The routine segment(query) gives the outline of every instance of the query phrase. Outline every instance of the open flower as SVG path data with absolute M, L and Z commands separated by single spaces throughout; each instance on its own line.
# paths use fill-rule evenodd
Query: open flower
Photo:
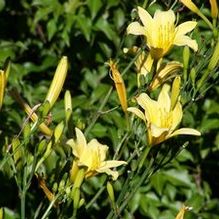
M 155 59 L 159 59 L 165 55 L 171 49 L 173 45 L 182 46 L 186 45 L 197 51 L 198 47 L 197 42 L 193 40 L 188 36 L 186 34 L 194 29 L 197 23 L 198 22 L 191 21 L 185 22 L 176 27 L 175 24 L 175 13 L 171 10 L 165 11 L 161 11 L 157 10 L 153 19 L 147 11 L 140 7 L 138 7 L 138 14 L 143 25 L 143 26 L 138 22 L 133 22 L 128 26 L 127 30 L 128 34 L 140 35 L 144 35 L 146 38 L 147 44 L 150 50 L 151 55 Z
M 113 180 L 116 180 L 118 176 L 118 172 L 110 169 L 111 168 L 117 167 L 127 163 L 124 161 L 119 161 L 113 160 L 105 161 L 108 148 L 106 145 L 103 145 L 96 140 L 97 139 L 93 139 L 88 143 L 87 143 L 84 135 L 79 128 L 75 128 L 76 132 L 76 142 L 72 139 L 71 139 L 66 143 L 72 147 L 73 153 L 75 157 L 71 171 L 70 176 L 71 174 L 71 179 L 74 183 L 77 173 L 81 167 L 85 167 L 86 168 L 85 173 L 85 177 L 90 177 L 95 175 L 99 173 L 105 173 L 112 176 Z
M 179 101 L 179 97 L 177 102 L 174 100 L 175 104 L 171 104 L 171 99 L 169 93 L 170 85 L 164 84 L 160 93 L 157 101 L 152 99 L 145 93 L 140 94 L 136 99 L 138 103 L 143 109 L 144 113 L 140 110 L 134 107 L 127 108 L 128 110 L 136 115 L 143 120 L 146 124 L 148 129 L 147 134 L 148 132 L 148 137 L 149 145 L 152 146 L 160 143 L 171 137 L 178 135 L 195 135 L 199 136 L 200 132 L 194 129 L 188 128 L 183 128 L 175 130 L 179 123 L 181 122 L 183 113 L 182 111 L 182 107 Z M 177 91 L 172 90 L 172 93 L 175 93 Z

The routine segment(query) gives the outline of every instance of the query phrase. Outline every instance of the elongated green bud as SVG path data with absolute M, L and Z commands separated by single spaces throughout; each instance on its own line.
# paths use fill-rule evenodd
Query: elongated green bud
M 196 73 L 196 72 L 195 68 L 192 68 L 190 72 L 190 76 L 192 83 L 193 87 L 195 87 Z
M 216 66 L 218 64 L 219 58 L 219 39 L 218 41 L 215 48 L 214 52 L 211 58 L 208 66 L 208 70 L 212 71 Z
M 62 134 L 64 129 L 64 125 L 63 121 L 59 123 L 56 127 L 54 132 L 55 142 L 57 143 L 60 138 Z
M 208 67 L 202 76 L 200 80 L 199 80 L 197 85 L 198 89 L 201 87 L 207 78 L 210 72 L 217 66 L 219 59 L 219 41 L 218 41 L 215 48 L 214 52 L 210 60 Z
M 116 203 L 115 202 L 114 190 L 112 185 L 108 180 L 107 185 L 107 190 L 109 197 L 112 202 L 112 203 Z
M 180 88 L 181 80 L 180 76 L 176 76 L 174 80 L 172 85 L 171 96 L 171 109 L 174 109 L 176 104 L 178 101 L 179 96 L 180 92 Z
M 190 50 L 188 46 L 185 46 L 183 52 L 183 71 L 184 81 L 188 80 L 187 79 L 187 73 L 189 62 L 190 54 Z
M 72 104 L 71 95 L 69 90 L 68 89 L 65 93 L 64 100 L 65 108 L 65 112 L 66 122 L 68 122 L 72 113 Z

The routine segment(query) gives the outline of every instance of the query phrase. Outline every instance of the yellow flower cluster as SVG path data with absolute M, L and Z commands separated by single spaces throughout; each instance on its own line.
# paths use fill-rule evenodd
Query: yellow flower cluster
M 147 52 L 143 49 L 135 46 L 130 49 L 125 48 L 123 52 L 138 54 L 135 63 L 137 71 L 137 83 L 138 87 L 142 87 L 141 80 L 141 76 L 144 78 L 150 74 L 152 75 L 147 78 L 150 78 L 146 88 L 148 91 L 152 91 L 162 86 L 157 100 L 152 99 L 148 93 L 140 93 L 136 98 L 136 100 L 141 109 L 134 107 L 127 108 L 127 111 L 131 112 L 143 120 L 147 128 L 148 146 L 156 145 L 176 135 L 194 135 L 199 136 L 200 132 L 194 129 L 188 128 L 183 128 L 177 129 L 182 119 L 183 113 L 182 106 L 180 102 L 180 77 L 176 75 L 179 73 L 183 66 L 182 64 L 176 61 L 172 61 L 163 63 L 163 57 L 168 54 L 173 46 L 187 46 L 196 51 L 198 50 L 198 46 L 197 42 L 186 35 L 196 27 L 197 22 L 193 21 L 188 21 L 176 26 L 175 23 L 176 18 L 174 13 L 172 10 L 164 11 L 157 10 L 152 18 L 150 14 L 144 9 L 138 6 L 137 10 L 141 23 L 137 21 L 132 22 L 127 28 L 127 33 L 135 35 L 143 35 L 149 51 Z M 122 107 L 127 100 L 121 99 L 121 96 L 126 97 L 123 84 L 123 89 L 117 89 L 117 91 Z M 118 69 L 111 63 L 111 67 L 112 75 L 118 74 Z M 170 78 L 175 78 L 172 84 L 172 88 L 167 82 Z M 123 80 L 119 80 L 124 84 Z

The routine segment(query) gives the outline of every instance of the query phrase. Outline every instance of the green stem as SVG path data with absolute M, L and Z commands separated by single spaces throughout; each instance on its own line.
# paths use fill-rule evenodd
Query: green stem
M 51 201 L 49 206 L 46 210 L 41 219 L 43 219 L 47 218 L 48 215 L 51 209 L 55 203 L 59 196 L 58 194 L 56 197 L 55 195 L 55 198 Z
M 96 114 L 90 124 L 87 128 L 84 134 L 85 134 L 86 137 L 87 135 L 94 125 L 101 114 L 100 112 L 102 111 L 108 100 L 110 96 L 113 89 L 113 87 L 111 87 L 108 92 L 99 108 Z
M 141 157 L 140 162 L 138 168 L 138 173 L 140 171 L 147 157 L 147 155 L 148 155 L 151 148 L 152 147 L 146 146 L 145 150 L 143 151 L 142 158 Z
M 27 189 L 26 184 L 26 167 L 24 167 L 24 171 L 22 183 L 21 199 L 21 219 L 25 219 L 25 214 L 26 208 L 25 210 L 26 205 L 25 207 L 26 203 L 26 193 Z
M 135 186 L 130 189 L 128 189 L 129 185 L 131 184 L 130 179 L 135 179 L 139 174 L 137 171 L 134 176 L 134 171 L 131 172 L 125 183 L 118 199 L 116 203 L 116 206 L 119 206 L 121 203 L 121 206 L 117 208 L 117 212 L 118 216 L 127 205 L 130 200 L 142 184 L 151 174 L 152 176 L 153 170 L 152 171 L 151 168 L 153 161 L 152 159 L 151 161 L 148 168 L 146 168 L 137 184 L 135 184 Z M 112 209 L 107 217 L 107 219 L 114 218 L 116 218 Z M 151 170 L 151 172 L 149 171 Z M 126 198 L 125 196 L 126 194 Z
M 96 194 L 86 206 L 86 207 L 84 208 L 89 209 L 98 198 L 102 193 L 105 189 L 105 187 L 101 187 L 97 193 Z M 104 184 L 106 181 L 105 179 Z

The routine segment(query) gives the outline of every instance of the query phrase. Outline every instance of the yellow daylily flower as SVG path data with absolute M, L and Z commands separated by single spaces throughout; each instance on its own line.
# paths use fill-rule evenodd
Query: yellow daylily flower
M 197 24 L 195 21 L 191 21 L 185 22 L 176 27 L 175 24 L 175 13 L 171 10 L 165 11 L 161 11 L 157 10 L 155 13 L 153 19 L 151 16 L 146 10 L 141 7 L 138 7 L 138 14 L 143 25 L 143 26 L 138 22 L 133 22 L 128 26 L 127 31 L 128 34 L 139 35 L 144 35 L 146 38 L 147 44 L 150 50 L 152 57 L 157 60 L 164 56 L 171 49 L 173 45 L 182 46 L 186 45 L 190 47 L 196 52 L 198 48 L 197 41 L 193 40 L 188 36 L 185 35 L 194 29 Z
M 78 172 L 82 166 L 86 168 L 85 173 L 85 177 L 87 178 L 95 175 L 99 173 L 105 173 L 112 176 L 113 180 L 116 180 L 118 177 L 118 172 L 114 170 L 111 170 L 111 168 L 117 167 L 124 164 L 128 164 L 124 161 L 111 160 L 105 161 L 108 148 L 107 146 L 100 143 L 95 139 L 92 139 L 88 144 L 87 142 L 84 135 L 79 128 L 75 128 L 76 134 L 76 142 L 72 139 L 71 139 L 66 143 L 72 147 L 73 153 L 75 157 L 71 171 L 70 170 L 71 180 L 74 182 Z
M 148 137 L 148 141 L 150 146 L 156 145 L 174 136 L 179 135 L 195 135 L 199 136 L 200 132 L 194 129 L 186 128 L 176 129 L 182 119 L 183 112 L 182 111 L 182 107 L 179 101 L 179 99 L 173 108 L 170 107 L 174 104 L 171 104 L 171 99 L 169 95 L 170 85 L 164 84 L 158 97 L 158 100 L 156 101 L 152 99 L 145 93 L 140 94 L 136 99 L 138 104 L 143 108 L 144 112 L 135 107 L 129 107 L 127 110 L 133 113 L 143 120 L 146 124 L 148 129 L 147 131 Z M 173 90 L 174 93 L 178 91 Z

